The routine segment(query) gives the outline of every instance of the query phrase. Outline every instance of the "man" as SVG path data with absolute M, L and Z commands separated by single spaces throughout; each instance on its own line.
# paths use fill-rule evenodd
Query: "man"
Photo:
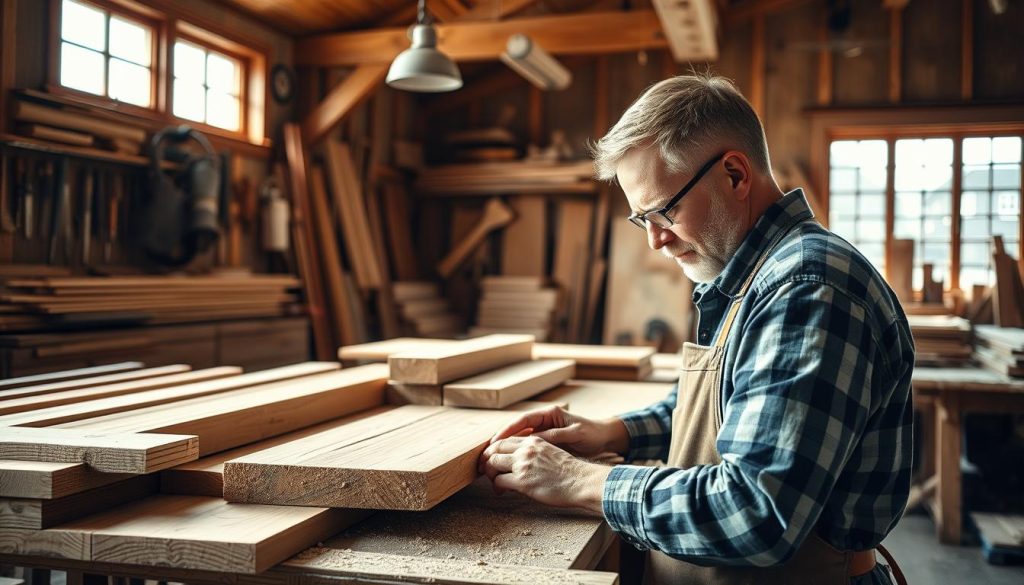
M 644 230 L 650 247 L 673 259 L 696 284 L 693 299 L 700 311 L 698 343 L 683 346 L 680 383 L 665 401 L 609 420 L 589 420 L 555 408 L 529 413 L 496 435 L 481 457 L 481 467 L 499 491 L 514 490 L 551 505 L 582 508 L 602 515 L 624 540 L 650 551 L 644 577 L 648 583 L 861 585 L 891 583 L 888 568 L 875 562 L 874 550 L 900 518 L 908 497 L 911 471 L 912 411 L 910 388 L 914 351 L 906 316 L 882 278 L 853 246 L 816 223 L 800 189 L 783 194 L 772 177 L 763 128 L 749 104 L 729 81 L 711 76 L 679 76 L 654 85 L 636 101 L 594 149 L 599 178 L 618 181 L 633 211 L 628 220 Z M 612 451 L 630 460 L 663 460 L 668 466 L 602 465 L 584 459 Z

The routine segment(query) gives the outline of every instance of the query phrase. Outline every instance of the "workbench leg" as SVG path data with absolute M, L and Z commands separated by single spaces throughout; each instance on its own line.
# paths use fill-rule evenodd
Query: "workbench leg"
M 935 475 L 937 453 L 936 452 L 935 433 L 936 421 L 934 400 L 919 404 L 921 436 L 921 451 L 919 455 L 920 466 L 918 472 L 918 479 L 922 482 Z
M 941 543 L 959 545 L 961 540 L 961 497 L 961 477 L 960 464 L 962 444 L 962 428 L 958 394 L 954 392 L 943 392 L 936 404 L 936 441 L 939 455 L 936 462 L 939 480 L 937 490 L 940 514 L 936 520 L 939 539 Z

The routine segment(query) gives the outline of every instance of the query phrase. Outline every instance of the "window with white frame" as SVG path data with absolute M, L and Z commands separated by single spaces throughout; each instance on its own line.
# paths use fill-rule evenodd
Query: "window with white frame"
M 174 47 L 174 69 L 173 112 L 175 116 L 204 123 L 228 130 L 237 131 L 241 129 L 241 111 L 242 65 L 238 60 L 195 43 L 177 40 Z
M 830 228 L 853 244 L 881 271 L 885 270 L 886 222 L 886 189 L 888 158 L 888 146 L 885 140 L 851 140 L 847 141 L 833 141 L 830 147 L 829 220 Z
M 153 105 L 153 69 L 154 37 L 152 28 L 141 22 L 113 13 L 98 6 L 76 0 L 63 0 L 61 7 L 60 30 L 60 84 L 68 88 L 147 108 Z

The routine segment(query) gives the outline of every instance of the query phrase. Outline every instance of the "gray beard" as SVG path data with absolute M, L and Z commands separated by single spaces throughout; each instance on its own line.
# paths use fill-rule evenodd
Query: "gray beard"
M 712 196 L 708 216 L 708 221 L 701 233 L 701 238 L 703 242 L 703 250 L 698 251 L 698 258 L 696 262 L 681 264 L 684 274 L 692 281 L 696 283 L 708 283 L 716 279 L 722 272 L 729 259 L 735 254 L 742 240 L 742 235 L 736 218 L 731 217 L 722 200 L 716 196 Z

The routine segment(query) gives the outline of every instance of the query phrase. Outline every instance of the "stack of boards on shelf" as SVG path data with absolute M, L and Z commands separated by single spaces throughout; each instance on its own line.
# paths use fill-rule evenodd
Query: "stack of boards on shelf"
M 639 381 L 647 380 L 653 371 L 652 358 L 655 354 L 654 348 L 638 346 L 602 346 L 574 344 L 533 343 L 532 359 L 567 359 L 576 362 L 575 379 Z M 345 363 L 367 363 L 387 361 L 389 356 L 422 348 L 443 348 L 452 343 L 450 340 L 406 337 L 339 348 L 338 357 Z
M 970 362 L 972 351 L 970 342 L 971 330 L 971 323 L 963 318 L 950 315 L 908 315 L 908 320 L 915 343 L 916 352 L 915 363 L 919 365 L 942 367 L 965 365 Z
M 22 315 L 41 322 L 54 324 L 71 320 L 127 318 L 153 324 L 233 318 L 277 316 L 295 313 L 297 299 L 295 292 L 300 283 L 293 276 L 241 275 L 232 273 L 223 275 L 200 276 L 69 277 L 18 278 L 7 280 L 0 296 L 0 313 L 6 319 Z
M 465 328 L 461 318 L 452 308 L 450 302 L 442 297 L 437 283 L 422 281 L 399 281 L 393 283 L 393 292 L 395 301 L 405 328 L 415 335 L 453 338 Z
M 1024 328 L 1007 328 L 991 325 L 977 325 L 974 330 L 976 342 L 973 358 L 985 367 L 998 373 L 1012 377 L 1024 377 Z
M 523 334 L 533 335 L 537 341 L 546 341 L 551 334 L 558 297 L 558 289 L 546 286 L 545 278 L 525 276 L 484 277 L 481 282 L 482 295 L 478 305 L 476 325 L 469 330 L 469 335 L 473 337 L 498 333 Z

